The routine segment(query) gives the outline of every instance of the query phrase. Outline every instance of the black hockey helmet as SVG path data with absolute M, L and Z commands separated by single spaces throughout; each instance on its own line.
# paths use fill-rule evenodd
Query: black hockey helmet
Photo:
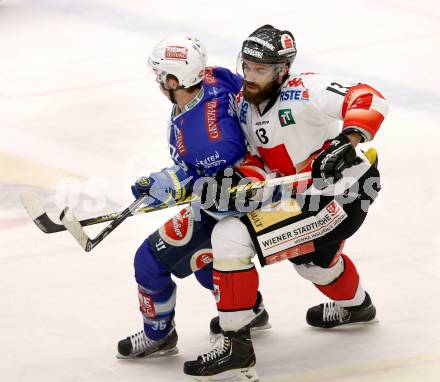
M 271 25 L 267 24 L 260 27 L 251 34 L 248 38 L 244 40 L 241 51 L 242 58 L 255 62 L 266 64 L 273 64 L 286 63 L 290 66 L 296 55 L 297 51 L 294 37 L 290 31 L 276 29 Z

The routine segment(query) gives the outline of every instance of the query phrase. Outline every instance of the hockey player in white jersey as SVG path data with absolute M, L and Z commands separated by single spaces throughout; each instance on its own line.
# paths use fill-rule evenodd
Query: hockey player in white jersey
M 295 41 L 291 32 L 264 25 L 251 34 L 243 43 L 238 64 L 244 78 L 243 88 L 238 98 L 238 107 L 240 122 L 253 154 L 263 160 L 266 169 L 283 176 L 312 170 L 313 181 L 294 185 L 293 197 L 288 199 L 288 209 L 256 210 L 241 218 L 229 217 L 217 224 L 212 235 L 214 262 L 213 283 L 217 292 L 217 307 L 224 338 L 219 347 L 184 364 L 184 372 L 201 380 L 209 380 L 210 376 L 234 370 L 237 380 L 257 381 L 258 377 L 254 368 L 256 360 L 248 327 L 258 286 L 258 275 L 251 258 L 257 254 L 262 266 L 286 259 L 292 262 L 299 275 L 308 280 L 331 301 L 310 308 L 306 315 L 308 325 L 326 328 L 358 322 L 371 322 L 375 317 L 376 311 L 369 295 L 363 288 L 356 267 L 343 250 L 345 240 L 354 234 L 364 221 L 370 204 L 374 201 L 380 188 L 379 175 L 374 157 L 368 159 L 357 146 L 373 139 L 387 113 L 387 103 L 378 91 L 368 85 L 348 80 L 324 77 L 313 73 L 290 74 L 291 65 L 296 55 Z

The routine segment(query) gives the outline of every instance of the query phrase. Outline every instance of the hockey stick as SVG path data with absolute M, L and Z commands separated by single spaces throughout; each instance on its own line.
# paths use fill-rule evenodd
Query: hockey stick
M 20 196 L 23 205 L 31 218 L 41 231 L 48 234 L 64 231 L 66 230 L 64 225 L 55 223 L 48 215 L 37 195 L 32 191 L 28 191 Z M 87 219 L 80 221 L 81 226 L 86 226 L 110 221 L 115 219 L 119 213 L 113 213 L 109 214 Z
M 89 252 L 128 217 L 133 215 L 133 213 L 144 201 L 148 196 L 146 195 L 136 200 L 116 217 L 113 221 L 98 234 L 95 238 L 91 239 L 82 228 L 81 224 L 71 210 L 67 207 L 61 212 L 60 219 L 68 230 L 86 252 Z M 292 183 L 310 179 L 312 173 L 308 172 L 289 176 L 250 183 L 233 187 L 230 190 L 230 194 L 239 193 L 244 191 L 255 190 L 266 187 L 273 187 Z M 185 204 L 200 198 L 197 194 L 182 200 L 176 201 L 172 200 L 170 204 L 163 203 L 159 208 L 152 209 L 155 210 L 178 205 Z
M 32 191 L 28 191 L 20 196 L 23 205 L 31 218 L 41 231 L 47 234 L 55 233 L 67 230 L 63 224 L 57 224 L 49 217 L 37 195 Z M 88 226 L 115 220 L 121 212 L 115 212 L 109 214 L 103 215 L 78 221 L 81 226 Z M 151 207 L 145 206 L 133 212 L 130 216 L 139 214 L 152 212 L 164 208 L 169 208 L 168 204 L 163 206 Z M 175 205 L 188 204 L 191 200 L 188 198 L 180 201 L 176 201 Z
M 148 195 L 145 195 L 138 199 L 137 199 L 125 209 L 107 226 L 93 239 L 90 239 L 85 232 L 78 220 L 73 213 L 68 207 L 64 208 L 60 216 L 60 219 L 68 230 L 75 238 L 86 252 L 90 251 L 127 218 L 133 215 L 133 212 L 144 202 Z

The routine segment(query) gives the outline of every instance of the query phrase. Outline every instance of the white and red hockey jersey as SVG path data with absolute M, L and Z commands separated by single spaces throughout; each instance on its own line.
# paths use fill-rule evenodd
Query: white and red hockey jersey
M 282 176 L 291 175 L 299 172 L 310 171 L 310 164 L 317 154 L 335 137 L 343 130 L 355 129 L 363 136 L 364 142 L 373 139 L 388 111 L 387 102 L 381 94 L 370 86 L 356 82 L 325 77 L 314 73 L 308 73 L 297 75 L 293 74 L 285 81 L 276 100 L 257 107 L 244 100 L 242 92 L 237 96 L 240 124 L 249 143 L 251 154 L 261 157 L 267 169 Z M 344 177 L 353 177 L 357 179 L 367 171 L 371 165 L 360 150 L 356 149 L 359 157 L 363 158 L 363 163 L 343 171 Z

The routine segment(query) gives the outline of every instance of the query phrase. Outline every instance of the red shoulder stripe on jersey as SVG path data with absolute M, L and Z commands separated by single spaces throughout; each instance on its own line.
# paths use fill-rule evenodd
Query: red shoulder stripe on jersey
M 369 140 L 374 137 L 385 117 L 384 113 L 381 108 L 377 109 L 372 106 L 377 98 L 384 100 L 384 97 L 378 91 L 366 84 L 359 84 L 349 89 L 344 100 L 342 110 L 342 115 L 344 119 L 343 129 L 350 127 L 359 127 L 361 131 L 365 133 L 367 139 Z

